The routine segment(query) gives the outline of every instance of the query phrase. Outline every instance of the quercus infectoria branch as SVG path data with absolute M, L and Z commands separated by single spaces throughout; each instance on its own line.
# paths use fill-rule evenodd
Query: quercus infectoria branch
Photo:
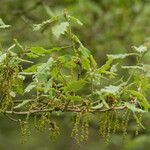
M 81 112 L 84 110 L 80 109 L 74 108 L 69 107 L 64 109 L 63 110 L 59 108 L 49 109 L 38 110 L 24 111 L 3 111 L 4 114 L 8 114 L 21 115 L 34 114 L 38 113 L 53 112 L 61 111 L 64 112 Z M 91 109 L 86 112 L 94 113 L 103 112 L 115 110 L 122 110 L 126 108 L 125 106 L 121 106 L 119 107 L 115 107 L 104 109 Z
M 6 117 L 12 121 L 17 122 L 21 122 L 21 119 L 16 119 L 11 116 L 12 115 L 20 115 L 18 116 L 23 115 L 21 116 L 28 115 L 39 115 L 37 114 L 42 115 L 40 114 L 44 113 L 63 112 L 61 113 L 65 112 L 80 113 L 86 113 L 84 112 L 93 113 L 101 113 L 110 111 L 119 110 L 123 110 L 127 107 L 124 106 L 114 107 L 113 106 L 109 108 L 101 109 L 88 108 L 84 107 L 86 108 L 81 108 L 82 104 L 78 105 L 72 106 L 65 106 L 64 108 L 54 107 L 56 108 L 46 109 L 38 109 L 34 110 L 22 111 L 11 110 L 1 111 L 1 113 L 3 113 Z M 23 102 L 21 101 L 25 101 L 27 100 L 15 100 L 14 103 Z M 27 101 L 33 102 L 34 102 L 36 101 L 31 99 Z M 96 104 L 99 102 L 97 101 L 96 101 L 91 104 Z
M 42 126 L 48 124 L 57 134 L 59 129 L 54 125 L 52 116 L 50 115 L 56 112 L 66 113 L 69 112 L 75 114 L 76 118 L 73 130 L 75 138 L 78 142 L 78 137 L 76 137 L 80 124 L 82 128 L 86 129 L 85 133 L 88 133 L 89 114 L 94 114 L 99 113 L 102 117 L 102 132 L 106 129 L 109 135 L 111 122 L 118 124 L 118 118 L 120 117 L 119 110 L 125 110 L 125 112 L 130 111 L 140 113 L 147 112 L 150 106 L 145 96 L 146 95 L 145 91 L 149 85 L 149 76 L 146 75 L 150 73 L 147 69 L 148 65 L 142 64 L 141 60 L 146 52 L 148 52 L 148 48 L 149 44 L 142 45 L 139 47 L 134 47 L 133 53 L 118 54 L 108 55 L 106 63 L 99 68 L 98 65 L 90 52 L 72 31 L 71 24 L 76 22 L 77 24 L 82 25 L 82 22 L 72 16 L 68 15 L 66 11 L 63 14 L 56 16 L 39 24 L 34 25 L 34 31 L 43 29 L 42 28 L 46 25 L 53 23 L 55 24 L 52 30 L 53 35 L 58 39 L 62 35 L 66 37 L 67 44 L 64 46 L 54 47 L 50 49 L 46 49 L 42 47 L 32 47 L 27 50 L 20 45 L 16 39 L 15 41 L 15 45 L 8 49 L 8 51 L 0 52 L 0 114 L 3 114 L 12 121 L 22 123 L 19 125 L 22 125 L 29 122 L 29 116 L 34 116 L 32 117 L 40 116 L 37 125 L 40 121 Z M 136 65 L 132 66 L 118 66 L 116 60 L 124 59 L 131 56 L 136 57 L 137 61 Z M 120 80 L 119 69 L 129 69 L 129 73 L 133 68 L 133 72 L 128 74 L 130 76 L 122 76 Z M 45 62 L 31 62 L 30 59 L 40 58 L 47 55 L 49 59 Z M 21 50 L 19 54 L 12 50 L 17 45 Z M 127 126 L 125 119 L 129 117 L 126 112 L 122 118 L 125 125 Z M 25 69 L 22 63 L 30 63 L 31 66 Z M 27 86 L 24 82 L 29 74 L 29 82 Z M 22 99 L 27 96 L 29 99 L 18 100 L 22 95 Z M 18 116 L 25 116 L 24 119 L 17 117 Z M 83 135 L 84 138 L 87 139 L 87 135 Z M 27 130 L 25 125 L 25 131 Z M 108 86 L 108 81 L 110 82 Z
M 64 105 L 63 108 L 57 107 L 52 108 L 48 109 L 39 109 L 24 111 L 9 110 L 5 111 L 0 111 L 4 114 L 8 114 L 7 115 L 11 114 L 12 116 L 12 114 L 17 115 L 29 115 L 27 114 L 31 115 L 45 113 L 49 113 L 61 111 L 62 112 L 67 112 L 78 113 L 82 112 L 97 113 L 105 112 L 110 111 L 118 110 L 122 110 L 126 108 L 126 106 L 121 106 L 115 107 L 117 106 L 112 106 L 108 108 L 105 108 L 101 109 L 103 108 L 96 109 L 98 108 L 93 108 L 83 107 L 83 104 L 78 104 L 80 105 L 69 106 L 71 105 Z M 26 100 L 14 100 L 14 103 L 19 103 L 24 101 L 35 102 L 35 100 L 33 99 L 30 99 Z M 99 104 L 99 100 L 97 101 L 96 101 L 90 104 L 92 105 Z M 46 105 L 49 103 L 45 103 Z

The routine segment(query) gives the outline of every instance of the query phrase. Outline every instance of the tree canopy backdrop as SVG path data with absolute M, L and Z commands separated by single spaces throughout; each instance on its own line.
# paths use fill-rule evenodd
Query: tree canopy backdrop
M 38 130 L 49 129 L 50 138 L 55 139 L 57 135 L 62 134 L 59 130 L 59 121 L 55 121 L 57 117 L 64 115 L 73 119 L 68 122 L 73 125 L 71 136 L 80 144 L 88 140 L 88 129 L 91 122 L 97 123 L 99 127 L 98 132 L 108 142 L 110 139 L 111 134 L 122 131 L 124 137 L 127 137 L 128 121 L 134 119 L 137 125 L 134 128 L 137 135 L 140 128 L 145 129 L 141 119 L 143 115 L 148 113 L 149 105 L 148 99 L 149 81 L 149 65 L 144 61 L 148 55 L 149 43 L 145 42 L 143 45 L 133 46 L 127 46 L 128 52 L 122 51 L 118 54 L 107 54 L 107 59 L 102 61 L 102 65 L 97 64 L 92 54 L 94 47 L 98 49 L 96 44 L 91 43 L 98 39 L 105 40 L 94 34 L 94 37 L 87 38 L 82 40 L 83 35 L 78 33 L 78 30 L 85 32 L 84 23 L 71 15 L 71 10 L 69 15 L 67 10 L 53 12 L 44 2 L 42 6 L 50 16 L 50 19 L 35 24 L 35 20 L 32 26 L 34 31 L 44 33 L 48 36 L 47 41 L 52 43 L 49 46 L 48 43 L 42 45 L 39 40 L 34 46 L 26 46 L 26 44 L 22 44 L 20 39 L 14 39 L 14 43 L 8 48 L 1 48 L 0 65 L 0 72 L 1 114 L 3 114 L 11 120 L 17 122 L 21 127 L 21 131 L 24 139 L 28 139 L 30 132 L 30 120 L 34 120 L 34 125 Z M 129 23 L 126 28 L 121 30 L 123 33 L 118 32 L 110 30 L 114 24 L 110 24 L 109 18 L 107 24 L 109 26 L 101 37 L 111 39 L 111 35 L 117 37 L 123 42 L 128 43 L 126 36 L 132 32 L 129 29 Z M 16 15 L 21 15 L 26 24 L 31 25 L 31 19 L 27 14 L 41 4 L 39 0 L 36 4 L 26 10 L 16 11 Z M 3 34 L 7 28 L 14 28 L 5 23 L 1 18 L 0 27 Z M 140 7 L 139 11 L 142 11 L 146 2 L 139 2 L 137 3 Z M 89 1 L 86 8 L 93 6 L 96 11 L 96 4 Z M 86 3 L 79 1 L 78 5 L 82 7 Z M 114 0 L 114 6 L 110 10 L 120 3 Z M 112 40 L 110 46 L 118 46 Z M 105 11 L 105 2 L 104 5 L 103 11 L 107 14 Z M 88 22 L 83 20 L 88 26 Z M 93 19 L 90 23 L 95 23 Z M 131 15 L 135 14 L 131 11 Z M 122 27 L 119 23 L 118 27 Z M 134 38 L 138 41 L 137 37 Z M 77 31 L 78 35 L 75 34 Z M 100 29 L 98 28 L 96 32 Z M 88 44 L 90 45 L 88 49 Z M 98 57 L 103 57 L 103 55 Z

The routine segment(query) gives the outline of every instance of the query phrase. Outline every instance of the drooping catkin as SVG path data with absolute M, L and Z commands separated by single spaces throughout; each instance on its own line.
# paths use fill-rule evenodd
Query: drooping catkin
M 138 113 L 137 116 L 139 121 L 138 123 L 136 120 L 136 127 L 135 131 L 136 137 L 138 135 L 140 130 L 140 126 L 141 126 L 139 122 L 141 122 L 142 122 L 142 115 L 143 117 L 142 113 Z
M 72 130 L 71 137 L 73 137 L 78 144 L 80 144 L 88 140 L 89 128 L 89 118 L 88 113 L 82 113 L 84 114 L 78 113 L 80 114 L 76 114 L 76 116 L 74 126 Z
M 31 134 L 30 130 L 29 123 L 28 121 L 20 121 L 21 133 L 22 139 L 22 143 L 26 142 L 28 139 L 28 138 Z
M 124 142 L 125 141 L 127 137 L 128 121 L 129 122 L 130 115 L 130 111 L 128 110 L 126 110 L 122 117 L 122 124 L 123 138 Z

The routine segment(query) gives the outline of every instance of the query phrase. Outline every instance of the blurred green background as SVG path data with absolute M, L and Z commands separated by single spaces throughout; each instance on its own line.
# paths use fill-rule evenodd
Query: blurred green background
M 61 12 L 66 8 L 70 14 L 80 19 L 84 24 L 82 27 L 75 24 L 73 26 L 74 31 L 80 38 L 87 48 L 91 50 L 100 67 L 105 62 L 107 53 L 122 53 L 131 51 L 131 46 L 135 45 L 137 46 L 149 41 L 150 41 L 150 0 L 0 0 L 0 18 L 2 18 L 6 24 L 12 25 L 12 27 L 4 30 L 0 30 L 0 43 L 2 48 L 7 48 L 13 43 L 13 39 L 16 38 L 24 47 L 37 46 L 42 46 L 46 48 L 57 46 L 54 38 L 51 33 L 51 29 L 47 29 L 42 32 L 33 32 L 32 25 L 50 18 L 51 16 Z M 19 127 L 18 125 L 8 120 L 2 116 L 0 118 L 0 150 L 7 150 L 11 149 L 16 150 L 28 150 L 32 149 L 41 150 L 78 150 L 76 149 L 86 150 L 150 150 L 150 114 L 145 115 L 143 120 L 146 130 L 142 131 L 136 138 L 134 131 L 135 123 L 131 121 L 129 125 L 129 134 L 124 142 L 120 133 L 111 136 L 110 143 L 106 144 L 102 138 L 98 136 L 97 129 L 98 127 L 92 121 L 91 123 L 89 141 L 81 146 L 76 145 L 70 137 L 72 125 L 70 118 L 64 116 L 56 118 L 61 124 L 61 134 L 55 142 L 50 141 L 49 136 L 47 132 L 39 133 L 33 130 L 33 133 L 27 142 L 21 145 L 21 137 Z M 148 53 L 144 59 L 145 62 L 150 63 L 150 53 Z M 59 45 L 63 44 L 65 41 L 62 39 L 58 41 Z

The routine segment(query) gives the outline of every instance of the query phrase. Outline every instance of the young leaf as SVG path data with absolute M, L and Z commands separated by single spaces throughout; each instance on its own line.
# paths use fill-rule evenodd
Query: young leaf
M 60 35 L 65 34 L 65 33 L 67 30 L 69 26 L 69 23 L 67 22 L 62 22 L 61 24 L 57 25 L 52 28 L 52 32 L 57 39 L 58 37 L 59 39 Z
M 104 73 L 109 69 L 111 68 L 111 65 L 113 61 L 110 57 L 105 64 L 100 68 L 96 71 L 100 74 Z
M 44 71 L 50 69 L 53 63 L 54 60 L 51 56 L 46 63 L 42 63 L 41 65 L 37 67 L 37 71 L 36 75 L 41 74 L 43 74 L 44 73 L 45 75 Z
M 93 68 L 97 68 L 97 64 L 95 60 L 91 54 L 90 57 L 89 56 L 91 64 Z
M 121 90 L 126 84 L 126 82 L 122 83 L 120 85 L 116 86 L 111 85 L 107 86 L 103 89 L 101 89 L 101 92 L 115 95 L 119 94 L 119 93 Z
M 51 87 L 52 89 L 52 81 L 54 80 L 50 79 L 46 82 L 48 83 L 45 83 L 44 92 L 45 93 L 47 93 L 50 89 Z M 52 91 L 50 92 L 51 94 L 52 97 Z
M 90 51 L 86 48 L 84 46 L 80 46 L 78 50 L 79 50 L 84 57 L 89 57 L 90 55 Z
M 39 55 L 32 53 L 26 53 L 26 55 L 30 58 L 38 58 L 39 56 Z
M 64 86 L 64 91 L 67 92 L 71 92 L 71 91 L 75 92 L 81 89 L 85 86 L 86 82 L 85 80 L 79 80 L 77 81 L 73 81 L 70 83 L 65 87 Z
M 80 102 L 82 99 L 82 97 L 78 96 L 67 95 L 67 97 L 68 99 L 73 101 L 74 102 Z
M 72 16 L 69 16 L 69 19 L 77 23 L 82 26 L 83 24 L 80 20 Z
M 40 55 L 43 54 L 48 54 L 52 52 L 48 50 L 47 50 L 42 47 L 31 47 L 30 50 L 31 52 L 37 54 L 37 55 L 40 54 Z
M 129 109 L 134 112 L 144 113 L 147 112 L 143 110 L 135 107 L 135 105 L 127 102 L 126 101 L 124 105 Z
M 147 111 L 150 107 L 150 105 L 146 98 L 140 93 L 134 90 L 128 90 L 130 94 L 131 93 L 133 96 L 137 97 L 138 101 L 140 102 L 141 106 L 143 106 L 145 111 Z
M 89 70 L 90 68 L 90 60 L 86 57 L 81 57 L 82 68 L 86 70 Z
M 39 64 L 33 65 L 30 67 L 24 70 L 24 72 L 33 73 L 37 72 L 37 68 L 42 64 L 40 62 Z
M 39 30 L 46 25 L 51 24 L 53 22 L 58 20 L 58 16 L 53 16 L 51 19 L 44 21 L 40 24 L 34 24 L 33 27 L 33 31 L 35 31 Z

